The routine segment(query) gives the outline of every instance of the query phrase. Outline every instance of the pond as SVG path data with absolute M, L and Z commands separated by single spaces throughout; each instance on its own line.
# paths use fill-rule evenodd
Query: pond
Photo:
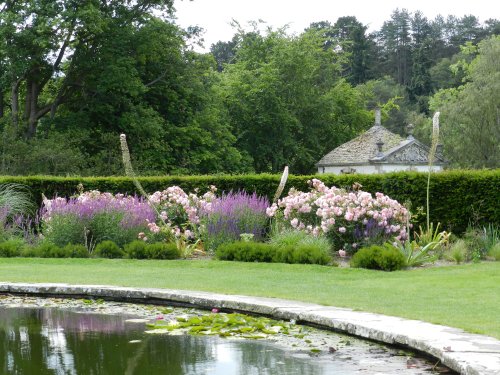
M 275 334 L 265 340 L 253 340 L 235 337 L 195 336 L 174 330 L 168 334 L 149 334 L 145 321 L 156 322 L 166 320 L 171 316 L 200 317 L 214 314 L 191 309 L 168 309 L 158 306 L 147 306 L 97 301 L 8 297 L 0 299 L 0 373 L 5 374 L 218 374 L 359 374 L 412 374 L 452 372 L 405 351 L 350 337 L 308 327 L 293 326 L 289 334 Z

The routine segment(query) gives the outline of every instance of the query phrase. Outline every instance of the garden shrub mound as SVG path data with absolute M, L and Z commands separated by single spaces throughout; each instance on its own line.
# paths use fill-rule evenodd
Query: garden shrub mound
M 397 248 L 390 244 L 387 243 L 381 246 L 375 245 L 368 247 L 362 248 L 351 258 L 351 267 L 358 268 L 362 268 L 387 271 L 393 271 L 401 269 L 405 267 L 405 259 L 402 253 Z
M 180 257 L 180 253 L 175 243 L 169 243 L 161 242 L 150 244 L 140 240 L 136 240 L 126 245 L 124 249 L 126 254 L 128 258 L 133 259 L 177 259 Z
M 312 244 L 303 244 L 295 246 L 278 246 L 268 243 L 263 243 L 240 241 L 238 242 L 227 243 L 218 247 L 216 251 L 217 258 L 221 260 L 252 262 L 296 263 L 325 265 L 331 262 L 331 258 L 328 253 L 321 248 Z
M 118 258 L 123 258 L 124 254 L 125 254 L 123 250 L 115 243 L 112 241 L 108 240 L 100 243 L 96 246 L 94 252 L 93 252 L 97 257 L 113 259 Z

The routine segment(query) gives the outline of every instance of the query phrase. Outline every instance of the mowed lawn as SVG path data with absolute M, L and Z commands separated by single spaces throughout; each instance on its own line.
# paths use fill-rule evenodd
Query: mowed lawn
M 190 260 L 156 261 L 92 259 L 62 259 L 0 258 L 0 282 L 57 282 L 73 284 L 102 284 L 137 287 L 170 288 L 256 296 L 277 297 L 380 313 L 414 319 L 461 328 L 467 331 L 489 335 L 500 339 L 500 262 L 489 262 L 456 266 L 437 267 L 394 272 L 388 272 L 306 265 L 226 262 L 214 260 Z

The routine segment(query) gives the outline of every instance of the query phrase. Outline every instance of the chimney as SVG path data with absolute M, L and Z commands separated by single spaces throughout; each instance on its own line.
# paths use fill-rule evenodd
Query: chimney
M 376 143 L 378 150 L 377 158 L 378 157 L 383 156 L 382 148 L 384 144 L 385 143 L 381 140 L 380 140 Z
M 413 134 L 415 126 L 412 124 L 408 124 L 406 127 L 406 131 L 408 135 L 407 139 L 410 140 L 414 139 Z
M 377 107 L 375 110 L 375 126 L 381 126 L 381 112 L 380 108 Z
M 436 147 L 436 156 L 441 157 L 443 156 L 443 144 L 437 144 Z

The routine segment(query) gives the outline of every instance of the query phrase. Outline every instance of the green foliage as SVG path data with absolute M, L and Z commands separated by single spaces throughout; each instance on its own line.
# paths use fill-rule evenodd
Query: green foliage
M 483 245 L 486 252 L 489 252 L 489 250 L 500 242 L 500 227 L 494 225 L 490 223 L 487 226 L 483 227 Z
M 475 227 L 469 226 L 463 236 L 463 240 L 464 240 L 467 246 L 468 250 L 467 255 L 467 259 L 477 262 L 485 256 L 488 250 L 485 248 L 484 233 L 481 229 Z
M 99 257 L 112 259 L 117 258 L 121 258 L 124 256 L 124 252 L 114 241 L 107 240 L 97 244 L 93 253 L 93 255 Z
M 216 249 L 216 256 L 222 260 L 230 260 L 248 262 L 267 262 L 290 263 L 305 263 L 327 265 L 331 260 L 329 254 L 320 245 L 316 245 L 312 243 L 308 244 L 303 243 L 297 246 L 278 246 L 267 243 L 245 242 L 241 241 L 237 242 L 223 244 Z
M 126 254 L 128 258 L 135 259 L 176 259 L 180 257 L 180 253 L 175 243 L 163 242 L 159 242 L 148 244 L 143 241 L 137 240 L 127 244 L 126 244 L 124 249 Z
M 331 244 L 325 236 L 315 236 L 311 234 L 306 233 L 305 231 L 301 231 L 288 228 L 278 232 L 271 233 L 269 241 L 273 246 L 280 247 L 298 247 L 296 246 L 315 247 L 320 251 L 326 254 L 330 254 L 332 249 Z
M 364 268 L 377 270 L 392 271 L 402 269 L 405 265 L 405 258 L 399 250 L 390 244 L 387 243 L 382 246 L 375 245 L 361 249 L 355 253 L 351 260 L 351 266 L 357 268 Z
M 35 257 L 48 258 L 66 258 L 67 256 L 66 252 L 60 247 L 55 244 L 48 241 L 44 241 L 37 246 L 36 246 L 31 249 L 27 249 L 23 256 Z
M 6 241 L 0 242 L 0 257 L 15 257 L 21 255 L 22 250 L 24 245 L 24 241 L 17 239 L 12 239 Z
M 438 245 L 437 241 L 428 243 L 423 246 L 419 245 L 416 241 L 407 241 L 403 243 L 400 243 L 397 247 L 401 252 L 405 258 L 406 266 L 411 267 L 416 267 L 422 265 L 426 263 L 431 263 L 438 259 L 438 255 L 434 251 Z
M 128 258 L 135 259 L 146 259 L 148 258 L 148 254 L 146 251 L 146 247 L 147 245 L 145 241 L 140 240 L 136 240 L 130 243 L 129 243 L 124 246 L 124 250 L 127 255 Z
M 70 243 L 65 246 L 64 245 L 63 252 L 64 252 L 66 257 L 73 258 L 88 258 L 91 256 L 90 255 L 87 248 L 83 245 L 79 244 L 70 244 Z
M 295 335 L 300 334 L 304 335 L 301 327 L 288 322 L 272 320 L 265 317 L 253 317 L 246 315 L 236 313 L 228 314 L 222 313 L 212 314 L 214 313 L 188 317 L 178 316 L 175 321 L 170 320 L 157 320 L 155 323 L 147 324 L 147 328 L 155 330 L 164 330 L 182 333 L 186 332 L 192 335 L 218 335 L 221 337 L 236 337 L 250 339 L 262 339 L 279 333 L 289 335 Z
M 453 261 L 454 261 L 458 264 L 464 262 L 467 258 L 469 251 L 467 244 L 464 240 L 460 239 L 458 240 L 452 244 L 445 254 L 446 259 Z
M 26 186 L 20 184 L 12 183 L 5 183 L 0 186 L 0 207 L 9 207 L 10 211 L 14 214 L 24 213 L 28 213 L 34 209 L 33 204 L 29 191 Z
M 86 229 L 84 224 L 81 219 L 76 216 L 78 215 L 68 214 L 63 215 L 55 215 L 50 221 L 48 227 L 43 228 L 44 237 L 48 241 L 60 247 L 63 247 L 70 243 L 75 244 L 79 243 L 83 245 L 86 235 Z
M 121 247 L 137 238 L 138 233 L 145 230 L 147 226 L 141 227 L 122 228 L 124 227 L 120 224 L 125 214 L 122 212 L 119 213 L 115 212 L 102 212 L 93 216 L 88 229 L 92 235 L 92 239 L 97 243 L 106 240 L 110 240 L 116 243 L 120 247 Z
M 476 225 L 500 225 L 500 203 L 497 192 L 500 181 L 500 170 L 468 171 L 448 171 L 433 174 L 430 186 L 430 206 L 433 220 L 441 223 L 444 229 L 458 235 L 463 234 L 471 221 Z M 219 192 L 225 192 L 242 190 L 255 192 L 261 196 L 266 196 L 271 200 L 274 195 L 280 179 L 280 175 L 263 174 L 259 175 L 227 175 L 138 177 L 141 184 L 148 193 L 162 190 L 166 187 L 176 185 L 191 193 L 196 189 L 206 191 L 209 185 L 215 185 Z M 401 172 L 378 175 L 335 175 L 325 174 L 318 177 L 328 186 L 334 186 L 350 188 L 356 181 L 363 185 L 363 190 L 373 193 L 381 192 L 400 202 L 411 201 L 413 207 L 425 207 L 427 175 L 423 173 L 409 172 Z M 131 178 L 125 177 L 60 177 L 38 176 L 23 177 L 1 176 L 0 183 L 18 183 L 28 186 L 37 202 L 40 206 L 42 194 L 49 196 L 71 196 L 77 193 L 77 185 L 82 183 L 86 190 L 96 190 L 114 193 L 124 193 L 132 195 L 138 193 Z M 291 186 L 303 191 L 308 190 L 307 181 L 314 177 L 290 175 L 283 196 Z M 415 226 L 423 225 L 425 220 L 424 216 Z
M 176 244 L 174 243 L 157 242 L 152 244 L 147 244 L 145 251 L 148 259 L 176 259 L 181 256 L 180 252 Z
M 432 109 L 442 111 L 442 127 L 444 150 L 445 154 L 451 161 L 454 166 L 465 168 L 497 168 L 500 164 L 500 150 L 498 146 L 500 139 L 497 104 L 500 100 L 500 67 L 497 56 L 500 52 L 500 36 L 495 36 L 480 42 L 477 57 L 469 64 L 465 63 L 467 73 L 465 78 L 466 82 L 462 86 L 439 91 L 435 94 L 430 103 Z
M 371 116 L 363 107 L 362 98 L 356 90 L 341 78 L 341 66 L 346 54 L 336 52 L 331 48 L 324 48 L 324 38 L 320 30 L 310 29 L 297 37 L 287 36 L 284 30 L 270 31 L 263 36 L 257 29 L 250 33 L 239 32 L 240 43 L 233 63 L 226 65 L 221 74 L 220 90 L 224 92 L 226 99 L 224 103 L 227 109 L 230 123 L 237 138 L 236 145 L 241 152 L 251 157 L 253 169 L 258 172 L 277 172 L 287 165 L 299 173 L 310 173 L 319 159 L 334 146 L 346 141 L 360 130 L 367 127 L 371 121 Z
M 434 230 L 434 223 L 430 223 L 429 228 L 424 229 L 419 225 L 419 231 L 414 231 L 415 245 L 421 248 L 428 248 L 428 251 L 440 251 L 447 245 L 450 234 L 445 231 L 439 231 L 441 223 L 438 223 Z
M 490 248 L 488 252 L 488 255 L 497 261 L 500 261 L 500 242 L 498 242 Z

